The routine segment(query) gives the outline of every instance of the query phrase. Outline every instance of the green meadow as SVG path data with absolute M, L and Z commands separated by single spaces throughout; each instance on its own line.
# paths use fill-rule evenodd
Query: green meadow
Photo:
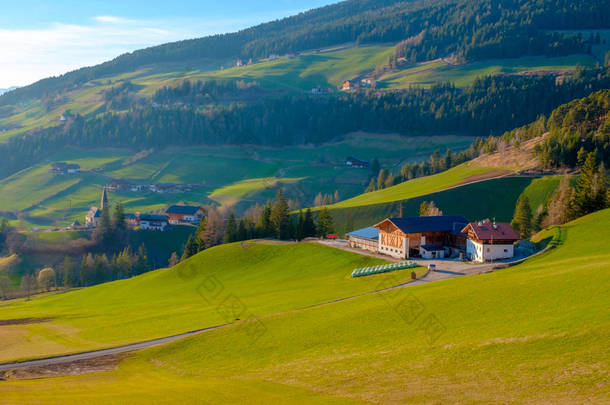
M 482 275 L 458 278 L 362 296 L 326 305 L 292 311 L 277 310 L 258 319 L 258 333 L 252 334 L 245 321 L 163 346 L 138 352 L 123 360 L 115 370 L 84 375 L 1 382 L 0 393 L 5 403 L 60 404 L 79 403 L 202 403 L 318 403 L 322 404 L 373 403 L 393 404 L 416 403 L 604 403 L 610 395 L 610 342 L 607 338 L 610 327 L 609 305 L 610 256 L 605 243 L 610 219 L 610 209 L 540 233 L 537 239 L 553 239 L 557 247 L 520 265 Z M 59 298 L 53 297 L 30 303 L 19 310 L 34 316 L 42 315 L 34 306 L 54 307 Z M 66 294 L 67 300 L 95 293 L 97 288 L 116 288 L 116 294 L 133 301 L 133 297 L 120 290 L 120 283 Z M 290 271 L 283 268 L 276 290 L 290 284 Z M 0 313 L 12 313 L 17 309 L 10 305 Z M 381 284 L 391 282 L 390 275 L 386 280 L 371 278 Z M 322 282 L 317 287 L 325 290 L 329 287 Z
M 353 268 L 379 264 L 383 261 L 319 245 L 314 243 L 270 244 L 255 243 L 222 245 L 208 250 L 173 268 L 154 271 L 137 277 L 25 302 L 21 300 L 0 304 L 0 319 L 34 318 L 52 318 L 49 322 L 0 328 L 0 361 L 12 360 L 88 350 L 155 338 L 236 321 L 226 318 L 218 308 L 216 290 L 208 291 L 208 285 L 218 283 L 224 295 L 237 298 L 248 311 L 238 317 L 242 319 L 296 309 L 373 290 L 384 278 L 364 278 L 356 281 L 351 278 Z M 390 276 L 404 282 L 410 278 L 410 272 L 397 272 Z
M 361 194 L 353 198 L 345 200 L 329 206 L 330 209 L 355 207 L 403 200 L 428 194 L 456 186 L 469 181 L 474 176 L 481 175 L 498 169 L 471 165 L 467 162 L 446 171 L 434 175 L 413 179 L 391 187 L 367 193 Z
M 168 183 L 194 185 L 191 191 L 173 193 L 133 192 L 123 191 L 110 193 L 112 203 L 120 201 L 129 212 L 147 212 L 161 209 L 178 202 L 204 205 L 217 204 L 234 207 L 238 214 L 256 203 L 262 203 L 275 196 L 278 188 L 283 186 L 289 198 L 299 200 L 303 206 L 312 205 L 317 192 L 331 194 L 338 190 L 342 200 L 359 194 L 364 190 L 371 174 L 369 170 L 356 170 L 345 167 L 344 159 L 351 155 L 370 160 L 378 156 L 383 166 L 397 171 L 403 162 L 427 159 L 434 149 L 462 150 L 472 142 L 472 137 L 452 136 L 408 137 L 392 134 L 352 133 L 338 141 L 317 146 L 300 146 L 280 148 L 223 146 L 190 148 L 175 148 L 139 152 L 120 149 L 101 149 L 85 150 L 70 148 L 55 154 L 39 164 L 0 181 L 0 210 L 24 212 L 28 214 L 17 224 L 28 229 L 35 227 L 46 228 L 68 225 L 76 220 L 82 223 L 89 207 L 98 205 L 102 187 L 114 179 L 120 179 L 139 184 Z M 50 163 L 60 161 L 81 164 L 82 173 L 63 176 L 49 173 Z
M 428 87 L 437 82 L 451 82 L 458 87 L 465 87 L 473 83 L 476 78 L 496 74 L 521 74 L 536 71 L 570 71 L 575 69 L 577 65 L 586 66 L 593 66 L 597 62 L 595 58 L 589 55 L 572 55 L 563 57 L 526 57 L 511 59 L 501 59 L 484 61 L 465 64 L 452 64 L 442 60 L 438 60 L 420 63 L 410 67 L 386 74 L 379 79 L 378 84 L 379 88 L 408 88 L 412 86 Z

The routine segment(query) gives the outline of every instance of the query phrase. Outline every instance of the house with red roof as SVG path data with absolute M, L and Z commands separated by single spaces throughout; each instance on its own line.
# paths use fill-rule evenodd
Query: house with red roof
M 514 255 L 514 244 L 521 239 L 508 223 L 498 223 L 487 220 L 477 222 L 469 223 L 461 232 L 467 235 L 466 248 L 466 255 L 471 261 L 478 262 L 484 262 L 512 258 Z

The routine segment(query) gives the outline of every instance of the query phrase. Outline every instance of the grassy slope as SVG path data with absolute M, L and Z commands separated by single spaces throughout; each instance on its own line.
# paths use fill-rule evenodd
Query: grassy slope
M 610 224 L 610 210 L 605 210 L 563 226 L 558 248 L 515 267 L 485 275 L 453 279 L 359 298 L 301 311 L 284 313 L 262 318 L 263 332 L 256 341 L 239 325 L 221 329 L 169 345 L 141 352 L 122 362 L 118 370 L 88 375 L 1 383 L 0 392 L 5 403 L 100 403 L 117 402 L 140 403 L 200 403 L 202 398 L 210 402 L 281 403 L 492 403 L 537 402 L 558 403 L 605 402 L 610 395 L 610 341 L 606 338 L 610 325 L 610 271 L 610 253 L 605 242 Z M 429 342 L 424 324 L 433 315 L 442 327 L 437 339 Z M 545 231 L 542 237 L 554 235 L 557 229 Z M 155 384 L 141 384 L 144 379 Z
M 249 244 L 243 248 L 239 244 L 225 245 L 208 250 L 172 269 L 159 270 L 131 279 L 101 285 L 30 302 L 14 302 L 0 306 L 0 319 L 11 319 L 29 317 L 52 317 L 52 322 L 0 328 L 0 339 L 4 343 L 0 350 L 0 361 L 18 358 L 31 357 L 77 351 L 148 339 L 233 321 L 222 316 L 215 308 L 221 303 L 206 293 L 205 287 L 212 276 L 223 285 L 223 298 L 230 295 L 239 299 L 247 310 L 242 319 L 255 315 L 259 316 L 302 307 L 375 289 L 382 278 L 352 280 L 350 275 L 353 268 L 380 263 L 381 261 L 318 245 L 302 243 L 273 245 L 261 244 Z M 406 271 L 393 275 L 404 281 L 410 276 Z
M 458 87 L 465 87 L 469 85 L 478 77 L 496 74 L 513 74 L 544 70 L 572 70 L 579 64 L 583 66 L 593 66 L 597 60 L 588 55 L 572 55 L 572 56 L 548 58 L 544 57 L 526 57 L 510 59 L 491 60 L 460 65 L 453 65 L 441 60 L 421 63 L 412 67 L 389 73 L 379 79 L 379 88 L 407 88 L 411 86 L 421 86 L 426 87 L 440 81 L 451 81 Z
M 76 220 L 81 222 L 90 206 L 99 204 L 100 188 L 114 178 L 123 178 L 139 183 L 171 182 L 181 184 L 199 184 L 192 192 L 173 194 L 135 193 L 111 193 L 111 201 L 121 201 L 129 211 L 147 212 L 180 201 L 202 204 L 210 203 L 209 196 L 221 203 L 241 202 L 240 209 L 255 202 L 261 203 L 273 196 L 280 182 L 293 190 L 291 198 L 299 198 L 305 206 L 311 203 L 318 192 L 331 193 L 338 189 L 342 198 L 359 194 L 365 186 L 369 173 L 365 170 L 350 170 L 343 165 L 343 158 L 352 155 L 367 159 L 378 157 L 387 167 L 396 167 L 406 160 L 426 159 L 435 148 L 458 150 L 467 146 L 473 138 L 460 136 L 402 137 L 398 135 L 358 133 L 347 135 L 343 140 L 314 147 L 269 148 L 232 146 L 170 149 L 155 152 L 134 162 L 134 151 L 106 149 L 85 150 L 69 149 L 56 154 L 40 164 L 0 181 L 0 210 L 28 209 L 31 216 L 49 218 L 45 221 L 29 220 L 36 226 L 52 226 L 55 222 L 66 225 Z M 59 176 L 47 173 L 50 163 L 56 161 L 79 162 L 85 172 L 77 175 Z M 276 182 L 260 181 L 272 177 L 278 177 Z
M 90 81 L 78 88 L 64 93 L 60 102 L 46 107 L 38 100 L 31 100 L 14 107 L 13 114 L 0 119 L 0 141 L 35 128 L 57 125 L 59 116 L 67 110 L 75 114 L 90 115 L 104 110 L 103 92 L 125 80 L 130 80 L 139 87 L 139 95 L 148 99 L 162 86 L 172 86 L 185 79 L 196 80 L 238 80 L 255 81 L 267 89 L 301 93 L 317 86 L 334 90 L 341 82 L 371 72 L 377 67 L 386 64 L 393 50 L 393 45 L 381 45 L 356 47 L 327 52 L 317 52 L 305 53 L 295 58 L 263 62 L 248 66 L 218 69 L 218 65 L 185 66 L 181 65 L 158 65 L 119 75 Z M 450 65 L 442 61 L 428 62 L 385 75 L 379 81 L 379 88 L 404 88 L 412 85 L 427 86 L 437 81 L 451 81 L 461 87 L 466 86 L 479 76 L 498 73 L 515 73 L 539 70 L 572 70 L 577 64 L 592 65 L 596 60 L 589 55 L 573 55 L 568 57 L 556 58 L 532 57 L 486 61 L 463 65 Z
M 544 206 L 559 184 L 561 176 L 558 175 L 554 176 L 546 176 L 542 178 L 533 180 L 531 184 L 525 189 L 523 194 L 529 198 L 533 213 L 535 213 L 539 206 Z
M 330 206 L 331 209 L 353 207 L 392 202 L 420 196 L 438 191 L 454 186 L 458 185 L 470 177 L 495 170 L 494 168 L 472 166 L 467 163 L 465 163 L 449 170 L 430 176 L 418 178 L 384 189 L 373 192 L 365 193 L 355 197 Z

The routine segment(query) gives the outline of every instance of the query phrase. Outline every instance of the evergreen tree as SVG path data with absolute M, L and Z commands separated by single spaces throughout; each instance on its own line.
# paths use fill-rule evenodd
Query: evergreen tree
M 192 234 L 191 234 L 188 239 L 182 256 L 180 261 L 183 261 L 191 257 L 196 254 L 197 254 L 198 250 L 198 246 L 197 244 L 196 237 Z
M 274 236 L 274 229 L 273 225 L 271 221 L 271 210 L 272 212 L 271 202 L 268 202 L 262 207 L 258 225 L 257 226 L 259 235 L 262 237 L 269 237 Z
M 223 243 L 231 243 L 237 241 L 237 235 L 238 231 L 237 226 L 237 222 L 234 213 L 231 213 L 228 220 L 226 225 L 223 239 Z
M 250 239 L 248 233 L 248 220 L 244 218 L 243 218 L 239 220 L 239 221 L 237 233 L 237 240 L 242 241 L 244 241 Z
M 419 212 L 419 216 L 425 216 L 427 215 L 428 207 L 428 202 L 426 201 L 422 201 L 422 202 L 420 205 Z
M 377 189 L 375 178 L 371 178 L 370 182 L 365 191 L 366 193 L 374 191 Z
M 114 233 L 116 238 L 116 242 L 117 246 L 123 246 L 127 241 L 127 225 L 124 210 L 122 205 L 119 201 L 116 205 L 113 220 Z
M 304 230 L 305 222 L 305 218 L 303 213 L 300 209 L 297 216 L 297 221 L 295 233 L 295 238 L 299 241 L 303 239 L 305 234 L 305 228 Z
M 303 226 L 303 238 L 312 237 L 316 236 L 316 225 L 315 225 L 312 212 L 310 208 L 307 208 L 305 215 Z
M 390 175 L 389 171 L 386 169 L 381 169 L 379 172 L 377 181 L 377 185 L 378 189 L 382 189 L 386 187 L 387 185 L 387 181 Z
M 144 244 L 143 244 L 139 246 L 136 263 L 136 268 L 137 274 L 141 274 L 149 270 L 149 264 L 147 252 L 146 248 Z
M 333 220 L 327 207 L 323 207 L 319 215 L 317 223 L 317 235 L 323 238 L 332 233 L 333 231 Z
M 288 204 L 280 189 L 277 194 L 275 203 L 273 206 L 270 216 L 270 220 L 273 226 L 275 235 L 278 239 L 283 240 L 291 238 L 291 223 Z
M 530 236 L 532 232 L 532 212 L 528 196 L 521 195 L 518 200 L 515 209 L 515 211 L 511 225 L 519 234 L 522 239 L 524 239 Z
M 376 158 L 374 158 L 371 164 L 371 169 L 373 176 L 377 176 L 381 168 L 380 165 L 379 160 Z
M 570 217 L 573 219 L 583 216 L 596 211 L 602 208 L 598 199 L 598 195 L 595 189 L 596 176 L 598 175 L 598 168 L 595 153 L 590 152 L 587 156 L 581 170 L 580 174 L 577 179 L 573 198 L 570 207 Z
M 197 250 L 198 252 L 202 251 L 206 248 L 205 243 L 203 239 L 203 236 L 205 232 L 207 224 L 207 217 L 203 217 L 200 222 L 198 226 L 197 230 L 195 234 L 195 241 L 197 245 Z

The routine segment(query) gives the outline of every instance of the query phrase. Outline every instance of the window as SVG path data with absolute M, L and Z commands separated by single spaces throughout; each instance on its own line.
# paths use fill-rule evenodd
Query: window
M 489 253 L 490 252 L 490 248 L 488 247 L 486 251 Z
M 508 249 L 504 249 L 504 252 L 507 253 L 508 251 Z

